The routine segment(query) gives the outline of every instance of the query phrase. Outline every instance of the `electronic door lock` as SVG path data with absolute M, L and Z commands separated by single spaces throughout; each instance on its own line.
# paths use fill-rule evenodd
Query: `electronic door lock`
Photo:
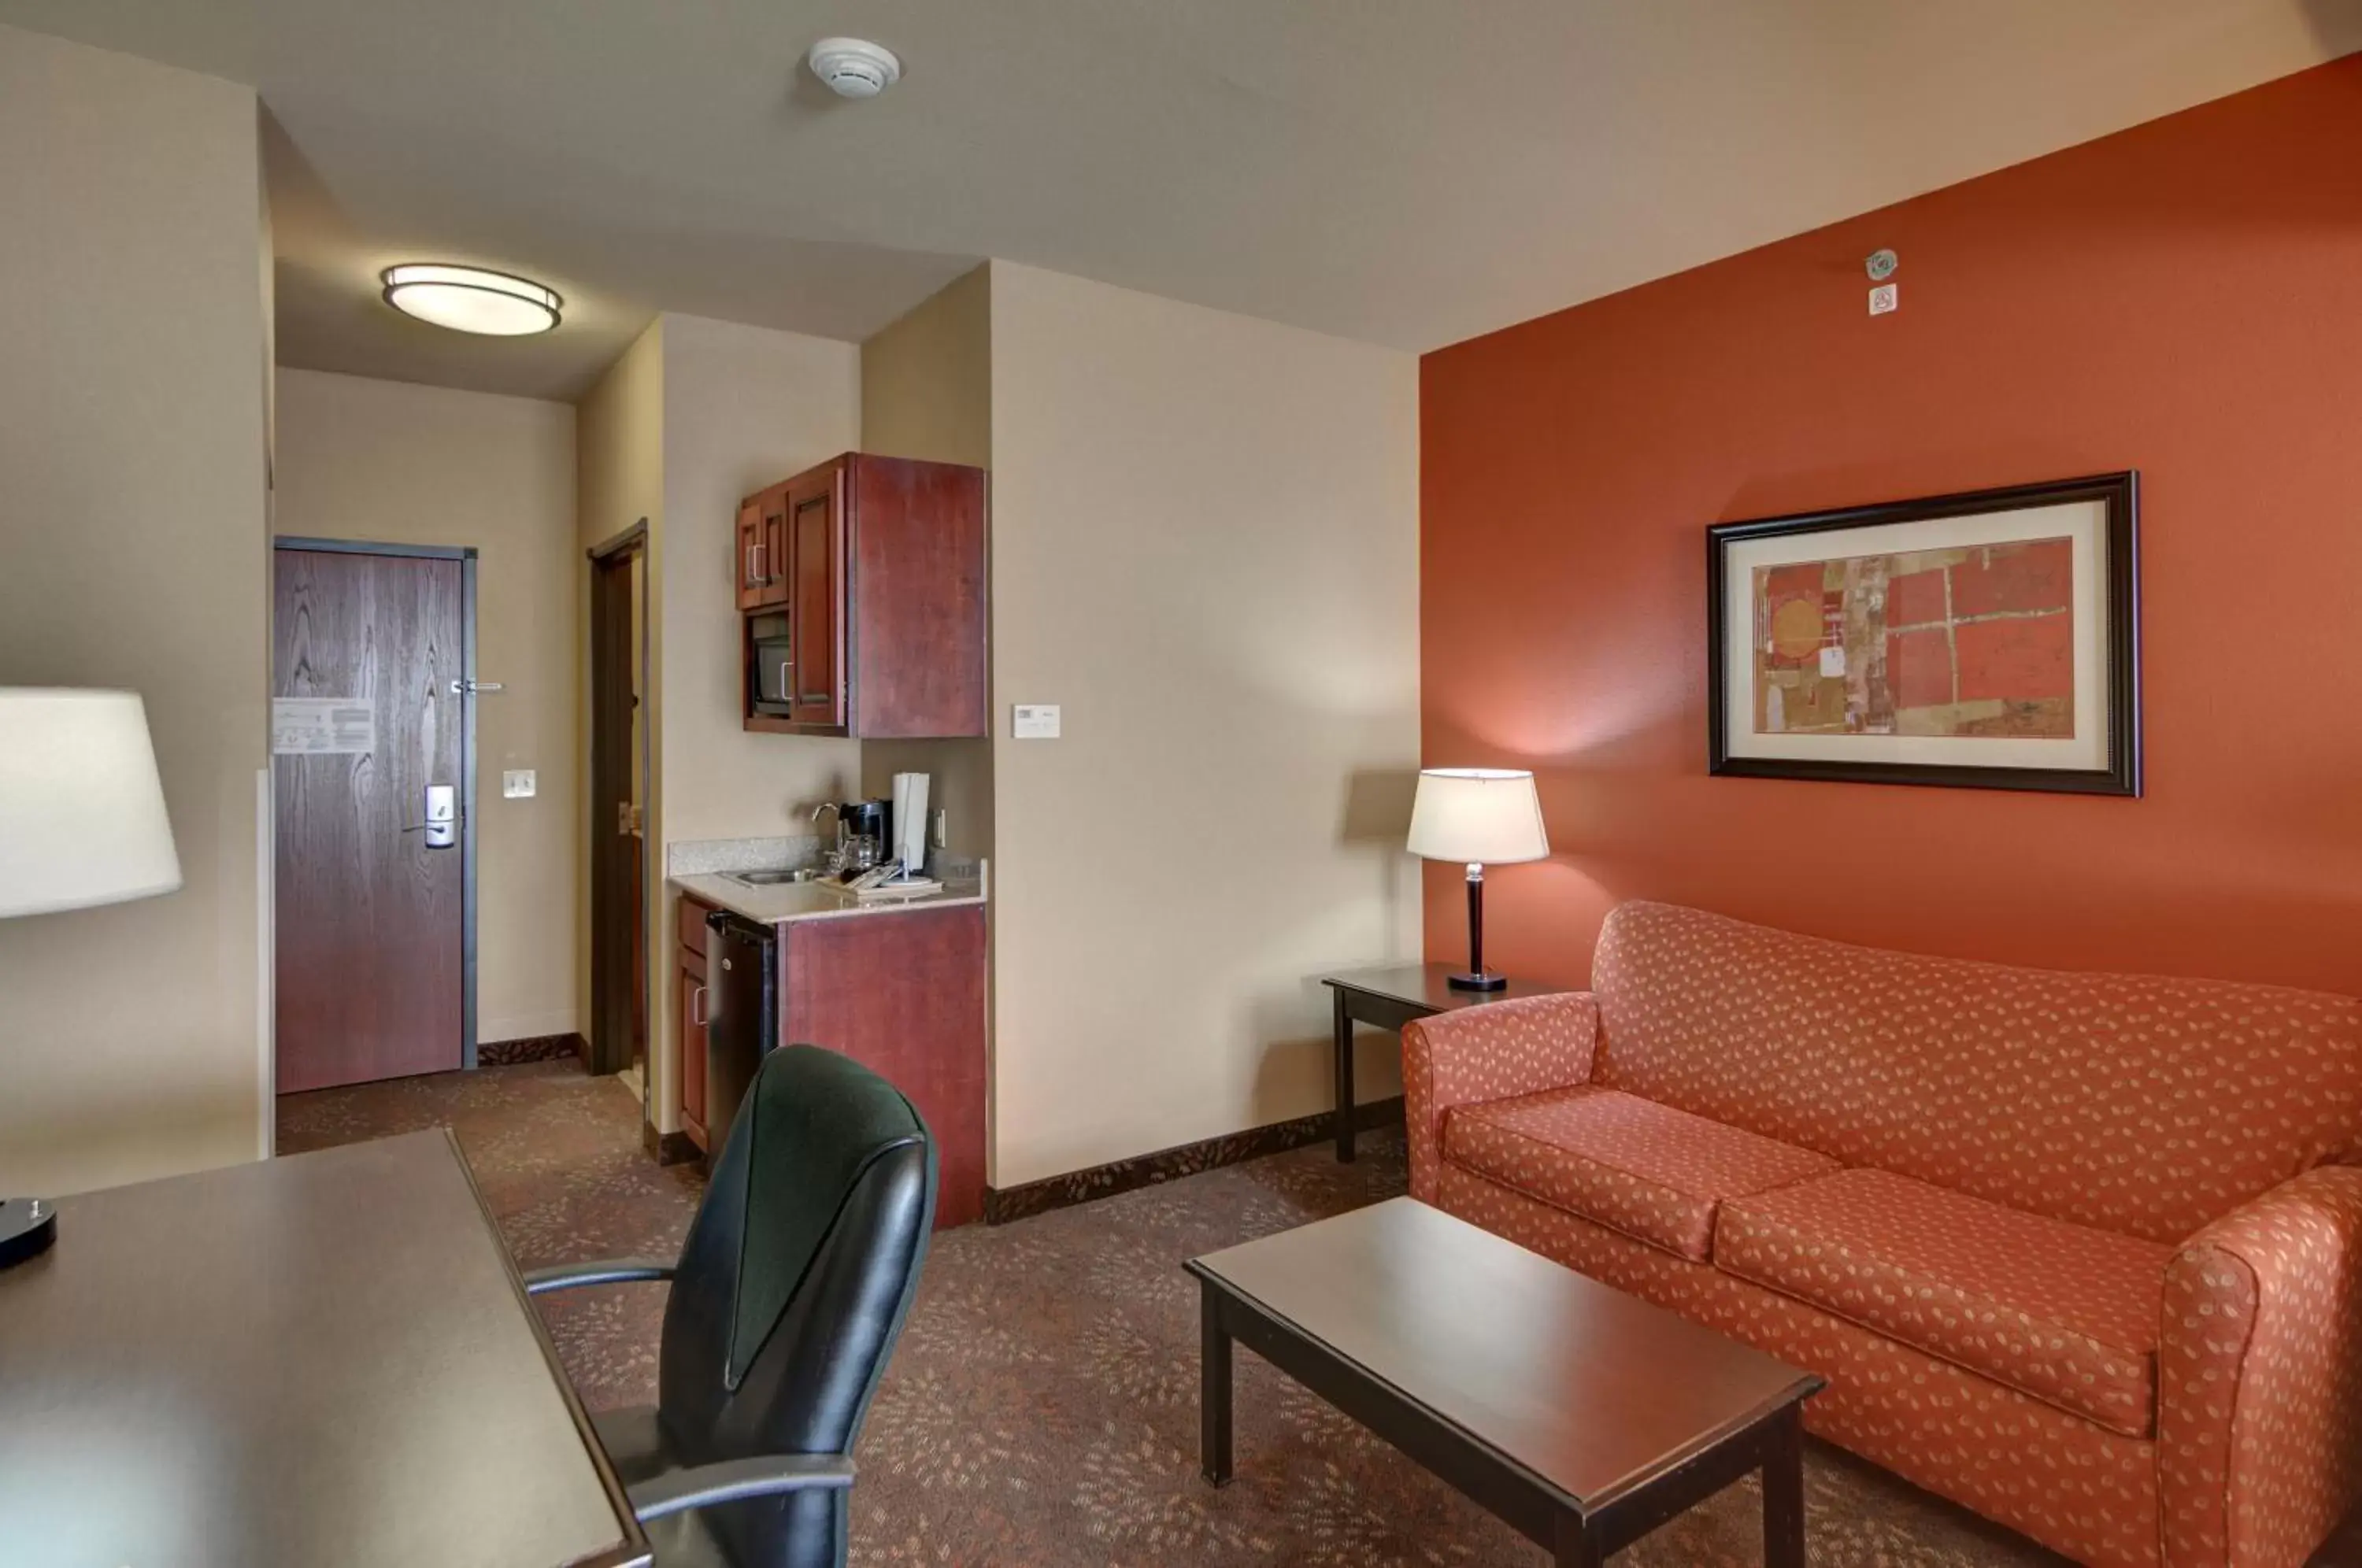
M 425 846 L 430 849 L 453 847 L 456 844 L 458 821 L 455 787 L 447 784 L 427 786 L 425 790 L 425 820 L 422 823 L 403 826 L 403 833 L 423 832 L 426 834 Z

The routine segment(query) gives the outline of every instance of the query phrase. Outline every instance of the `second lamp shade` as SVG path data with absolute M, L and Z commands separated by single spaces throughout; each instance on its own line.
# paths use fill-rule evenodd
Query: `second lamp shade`
M 1499 865 L 1546 859 L 1550 852 L 1532 773 L 1523 770 L 1473 768 L 1423 769 L 1418 778 L 1408 838 L 1409 852 L 1425 858 L 1474 864 Z

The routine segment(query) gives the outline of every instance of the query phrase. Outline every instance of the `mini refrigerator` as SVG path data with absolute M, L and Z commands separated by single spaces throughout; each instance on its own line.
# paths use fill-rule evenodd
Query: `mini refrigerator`
M 708 1010 L 705 1121 L 709 1141 L 709 1161 L 718 1161 L 740 1106 L 764 1057 L 777 1046 L 778 1017 L 778 928 L 716 910 L 707 915 Z

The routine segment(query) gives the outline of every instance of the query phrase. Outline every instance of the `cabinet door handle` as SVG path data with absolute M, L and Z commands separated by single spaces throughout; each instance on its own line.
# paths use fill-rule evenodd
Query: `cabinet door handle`
M 705 985 L 699 985 L 693 988 L 690 1000 L 691 1022 L 695 1027 L 706 1027 L 709 1021 L 706 1010 L 708 988 Z
M 761 548 L 760 545 L 750 545 L 746 547 L 744 574 L 744 581 L 748 586 L 757 585 L 763 580 L 758 571 L 757 558 Z

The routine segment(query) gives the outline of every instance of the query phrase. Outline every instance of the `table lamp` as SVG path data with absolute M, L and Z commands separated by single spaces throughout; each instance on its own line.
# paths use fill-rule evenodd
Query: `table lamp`
M 182 879 L 141 699 L 134 692 L 0 687 L 0 918 L 36 915 L 145 898 L 175 890 Z M 45 1251 L 55 1238 L 55 1207 L 46 1199 L 0 1198 L 0 1268 Z
M 1483 952 L 1483 876 L 1485 865 L 1527 862 L 1546 858 L 1550 852 L 1532 773 L 1523 770 L 1473 768 L 1423 769 L 1418 777 L 1408 837 L 1409 852 L 1424 858 L 1465 863 L 1470 936 L 1469 969 L 1447 977 L 1451 988 L 1478 991 L 1498 990 L 1507 986 L 1507 977 L 1485 970 Z

